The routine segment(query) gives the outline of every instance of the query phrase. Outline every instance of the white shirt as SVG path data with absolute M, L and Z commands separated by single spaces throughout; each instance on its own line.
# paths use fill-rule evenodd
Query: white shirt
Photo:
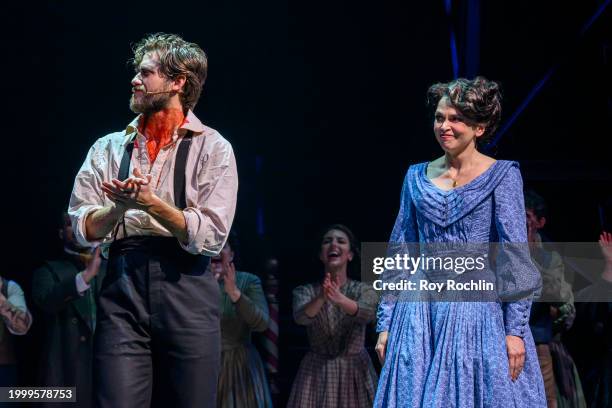
M 186 165 L 186 207 L 183 211 L 187 227 L 188 243 L 179 243 L 189 253 L 213 256 L 220 252 L 227 238 L 235 212 L 238 183 L 236 163 L 231 144 L 215 130 L 202 124 L 190 110 L 185 122 L 174 134 L 170 143 L 159 151 L 155 162 L 151 165 L 146 145 L 146 137 L 137 131 L 138 117 L 131 122 L 124 131 L 112 133 L 97 140 L 91 148 L 75 180 L 68 211 L 76 238 L 82 246 L 91 246 L 102 243 L 107 247 L 113 239 L 112 232 L 100 241 L 87 241 L 85 231 L 85 220 L 90 213 L 102 207 L 115 205 L 105 195 L 101 188 L 103 181 L 109 182 L 118 176 L 119 168 L 126 144 L 135 139 L 130 166 L 130 176 L 136 167 L 144 174 L 152 174 L 151 186 L 158 197 L 174 206 L 174 173 L 175 157 L 180 141 L 188 130 L 194 131 Z M 125 224 L 127 236 L 173 236 L 170 232 L 144 211 L 131 209 L 125 213 Z M 124 238 L 123 228 L 118 228 L 117 239 Z

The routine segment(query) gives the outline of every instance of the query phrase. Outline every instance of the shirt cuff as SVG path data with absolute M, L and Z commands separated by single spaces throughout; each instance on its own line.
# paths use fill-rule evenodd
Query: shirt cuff
M 198 227 L 201 223 L 201 219 L 197 213 L 189 208 L 185 208 L 182 212 L 185 219 L 187 236 L 187 243 L 184 243 L 179 240 L 179 243 L 184 250 L 188 252 L 196 255 L 200 253 L 196 240 L 197 236 L 197 231 Z
M 76 219 L 76 225 L 73 224 L 73 230 L 76 226 L 75 232 L 75 236 L 79 244 L 85 247 L 90 247 L 99 245 L 103 242 L 105 238 L 100 238 L 102 239 L 92 241 L 88 241 L 86 237 L 86 220 L 89 215 L 93 212 L 104 207 L 100 205 L 92 205 L 83 211 Z
M 531 300 L 523 300 L 506 304 L 505 317 L 505 329 L 506 335 L 511 335 L 523 338 L 525 337 L 528 330 L 530 330 L 529 325 L 529 321 L 531 304 Z
M 193 207 L 188 207 L 182 210 L 186 224 L 188 242 L 184 243 L 179 240 L 179 243 L 184 250 L 195 255 L 217 256 L 223 248 L 226 239 L 217 239 L 215 245 L 209 245 L 206 236 L 219 238 L 219 234 L 211 230 L 203 236 L 203 230 L 211 227 L 205 224 L 204 219 L 208 215 L 205 215 L 199 210 Z
M 90 285 L 86 283 L 83 277 L 82 276 L 83 272 L 79 272 L 75 277 L 75 281 L 78 294 L 82 297 L 86 291 L 90 289 Z

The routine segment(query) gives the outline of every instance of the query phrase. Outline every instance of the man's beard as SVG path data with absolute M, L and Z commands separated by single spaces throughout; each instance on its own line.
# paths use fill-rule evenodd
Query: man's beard
M 130 97 L 130 108 L 134 113 L 143 114 L 148 114 L 157 112 L 163 110 L 167 105 L 173 93 L 163 93 L 161 94 L 157 94 L 151 95 L 143 94 L 137 101 L 134 94 Z

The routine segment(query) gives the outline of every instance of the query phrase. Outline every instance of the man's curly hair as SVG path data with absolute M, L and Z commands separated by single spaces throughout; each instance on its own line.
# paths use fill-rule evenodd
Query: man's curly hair
M 183 74 L 187 80 L 179 96 L 184 110 L 193 109 L 199 99 L 207 74 L 207 57 L 203 50 L 196 44 L 185 41 L 179 36 L 174 34 L 156 33 L 147 36 L 133 46 L 134 55 L 132 62 L 135 69 L 139 68 L 145 54 L 151 52 L 156 52 L 159 58 L 160 66 L 159 71 L 163 76 L 173 80 Z

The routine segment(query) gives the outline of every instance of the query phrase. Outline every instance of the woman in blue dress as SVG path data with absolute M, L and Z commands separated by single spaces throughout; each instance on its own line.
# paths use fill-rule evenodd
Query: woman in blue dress
M 384 294 L 379 306 L 377 328 L 379 335 L 376 350 L 383 364 L 374 407 L 547 407 L 534 342 L 528 325 L 531 302 L 540 289 L 540 275 L 531 263 L 528 251 L 519 250 L 507 257 L 498 256 L 494 271 L 499 279 L 496 292 L 506 294 L 493 301 L 402 301 L 402 294 Z M 444 152 L 443 156 L 433 161 L 410 166 L 403 184 L 400 210 L 390 239 L 392 243 L 416 243 L 420 245 L 442 243 L 475 243 L 498 242 L 502 244 L 527 243 L 521 172 L 516 162 L 496 160 L 479 152 L 477 147 L 496 131 L 501 111 L 501 97 L 498 84 L 479 77 L 473 80 L 458 79 L 449 83 L 434 84 L 428 91 L 428 101 L 434 111 L 434 134 Z

